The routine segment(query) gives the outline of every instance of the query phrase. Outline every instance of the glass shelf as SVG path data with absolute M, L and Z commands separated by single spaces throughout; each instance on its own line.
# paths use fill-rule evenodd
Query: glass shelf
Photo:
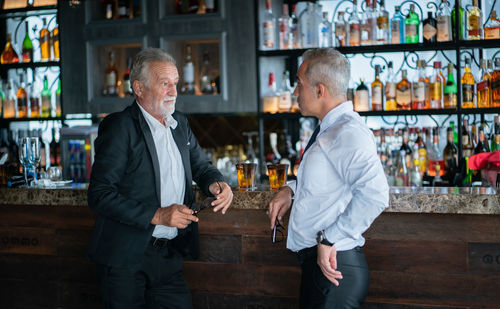
M 4 10 L 0 10 L 0 18 L 12 18 L 32 16 L 47 15 L 53 14 L 57 14 L 57 5 L 47 5 L 49 6 L 44 6 L 30 7 L 15 9 Z
M 18 63 L 4 64 L 0 65 L 0 69 L 4 70 L 17 69 L 37 68 L 44 67 L 59 67 L 60 63 L 59 61 L 48 61 L 46 62 L 38 62 Z

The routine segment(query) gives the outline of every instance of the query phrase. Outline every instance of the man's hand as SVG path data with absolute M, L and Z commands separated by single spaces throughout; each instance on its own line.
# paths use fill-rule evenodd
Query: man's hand
M 317 258 L 317 262 L 322 272 L 327 279 L 337 286 L 340 284 L 338 280 L 343 278 L 341 272 L 337 270 L 337 266 L 336 251 L 335 245 L 329 246 L 321 244 L 318 244 Z
M 269 204 L 269 214 L 271 226 L 273 230 L 275 223 L 276 218 L 282 226 L 283 224 L 282 219 L 291 206 L 291 200 L 293 193 L 290 187 L 285 186 L 279 190 Z
M 177 204 L 173 204 L 168 207 L 164 207 L 157 209 L 156 213 L 151 221 L 151 224 L 156 225 L 163 225 L 167 226 L 176 227 L 180 229 L 183 229 L 193 222 L 198 222 L 198 217 L 194 216 L 194 211 L 184 205 Z
M 213 211 L 216 212 L 222 209 L 222 214 L 225 214 L 231 203 L 233 199 L 233 193 L 229 185 L 225 182 L 214 182 L 209 186 L 209 190 L 217 199 L 210 204 L 214 206 Z

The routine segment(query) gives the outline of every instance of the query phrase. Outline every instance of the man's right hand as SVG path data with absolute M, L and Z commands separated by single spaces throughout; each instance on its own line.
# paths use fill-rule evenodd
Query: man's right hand
M 194 216 L 194 211 L 186 206 L 178 204 L 173 204 L 168 207 L 164 207 L 157 209 L 156 213 L 151 221 L 151 224 L 156 225 L 163 225 L 167 226 L 176 227 L 180 229 L 183 229 L 193 222 L 198 222 L 198 217 Z
M 282 219 L 283 217 L 291 207 L 293 192 L 291 188 L 287 186 L 285 186 L 279 190 L 269 204 L 269 216 L 271 220 L 271 229 L 273 229 L 275 224 L 276 218 L 282 226 L 283 224 Z

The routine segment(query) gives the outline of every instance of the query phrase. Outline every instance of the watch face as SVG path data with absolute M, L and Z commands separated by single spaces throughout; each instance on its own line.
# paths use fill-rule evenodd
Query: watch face
M 319 231 L 317 234 L 316 239 L 318 244 L 322 242 L 324 238 L 324 236 L 322 232 L 323 231 Z

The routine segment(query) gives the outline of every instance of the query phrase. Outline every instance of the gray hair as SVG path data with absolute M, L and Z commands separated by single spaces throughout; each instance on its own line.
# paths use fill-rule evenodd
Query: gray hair
M 149 87 L 147 75 L 149 67 L 149 63 L 154 62 L 167 62 L 176 65 L 174 58 L 170 54 L 163 50 L 158 48 L 147 48 L 140 51 L 135 57 L 132 66 L 130 74 L 130 82 L 132 86 L 135 80 L 137 80 Z
M 311 85 L 315 86 L 321 82 L 326 87 L 332 96 L 346 95 L 350 78 L 350 64 L 347 58 L 341 53 L 333 48 L 325 48 L 321 49 L 315 49 L 307 50 L 303 55 L 303 61 L 308 61 L 308 65 L 306 70 L 305 75 Z

